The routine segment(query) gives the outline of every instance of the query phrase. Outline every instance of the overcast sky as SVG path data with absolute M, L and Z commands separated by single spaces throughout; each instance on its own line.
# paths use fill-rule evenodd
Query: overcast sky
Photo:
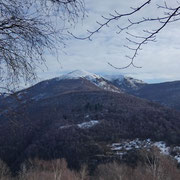
M 44 68 L 44 72 L 39 71 L 40 80 L 55 77 L 67 72 L 77 69 L 81 69 L 100 74 L 123 74 L 149 82 L 159 82 L 175 80 L 180 80 L 180 22 L 171 23 L 157 35 L 157 42 L 151 42 L 147 45 L 143 46 L 143 49 L 135 60 L 135 64 L 142 67 L 141 69 L 132 67 L 122 70 L 116 70 L 108 65 L 107 62 L 109 62 L 115 66 L 120 67 L 127 65 L 129 61 L 125 56 L 133 53 L 122 46 L 124 45 L 128 45 L 126 39 L 126 32 L 119 35 L 116 33 L 118 25 L 122 27 L 127 23 L 127 19 L 121 19 L 123 20 L 111 23 L 109 28 L 105 28 L 100 31 L 100 33 L 93 35 L 92 41 L 86 40 L 83 41 L 72 38 L 66 42 L 67 46 L 64 50 L 66 52 L 59 51 L 59 62 L 51 55 L 47 55 L 47 65 L 48 69 Z M 114 9 L 120 13 L 133 11 L 129 7 L 136 7 L 144 2 L 143 0 L 131 0 L 125 1 L 121 0 L 85 0 L 88 17 L 85 18 L 83 22 L 79 21 L 79 24 L 70 30 L 77 36 L 82 37 L 87 35 L 87 29 L 92 30 L 98 27 L 95 21 L 104 22 L 100 15 L 108 16 L 109 13 L 114 13 Z M 157 3 L 162 3 L 162 0 L 151 0 L 154 2 L 145 8 L 131 19 L 136 20 L 141 17 L 156 17 L 162 15 L 161 10 L 157 9 L 155 5 Z M 129 32 L 131 32 L 137 35 L 141 34 L 143 29 L 155 29 L 157 24 L 149 23 L 142 26 L 136 26 Z M 178 2 L 175 0 L 167 0 L 167 3 L 173 7 Z

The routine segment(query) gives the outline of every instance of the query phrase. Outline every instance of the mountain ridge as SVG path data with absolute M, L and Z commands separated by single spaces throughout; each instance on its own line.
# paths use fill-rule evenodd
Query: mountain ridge
M 115 92 L 120 93 L 126 93 L 145 99 L 162 104 L 171 108 L 175 108 L 176 110 L 180 110 L 180 81 L 166 82 L 163 83 L 149 84 L 142 81 L 134 78 L 121 75 L 102 75 L 102 76 L 82 70 L 76 70 L 65 74 L 58 77 L 40 82 L 29 88 L 16 92 L 17 99 L 21 100 L 23 96 L 28 96 L 35 100 L 39 98 L 46 98 L 46 96 L 53 95 L 54 89 L 51 93 L 51 89 L 50 87 L 47 94 L 44 93 L 43 90 L 46 91 L 45 89 L 51 86 L 56 86 L 57 91 L 62 94 L 63 91 L 68 92 L 86 89 L 87 90 L 98 90 L 96 91 L 102 90 Z M 30 89 L 32 92 L 34 88 L 37 92 L 42 92 L 37 97 L 30 94 L 26 95 L 26 91 Z M 7 96 L 0 96 L 1 102 L 7 101 L 12 98 L 7 98 Z M 10 101 L 9 103 L 11 103 L 11 99 Z

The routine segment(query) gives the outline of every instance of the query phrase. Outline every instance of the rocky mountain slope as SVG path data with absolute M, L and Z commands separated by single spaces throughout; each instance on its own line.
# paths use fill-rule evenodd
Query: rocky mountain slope
M 0 104 L 0 158 L 7 162 L 13 170 L 18 169 L 20 165 L 25 159 L 38 157 L 46 159 L 59 158 L 66 158 L 70 167 L 77 168 L 84 163 L 90 164 L 88 166 L 94 167 L 99 163 L 106 162 L 115 159 L 125 159 L 130 157 L 125 155 L 121 156 L 113 148 L 113 143 L 122 143 L 122 140 L 126 140 L 131 141 L 138 138 L 143 141 L 150 138 L 153 143 L 163 141 L 168 146 L 175 147 L 180 144 L 180 113 L 171 109 L 162 106 L 136 97 L 123 92 L 106 79 L 99 76 L 80 71 L 76 71 L 66 75 L 39 83 L 34 86 L 19 92 L 2 100 Z M 178 151 L 175 155 L 178 157 Z

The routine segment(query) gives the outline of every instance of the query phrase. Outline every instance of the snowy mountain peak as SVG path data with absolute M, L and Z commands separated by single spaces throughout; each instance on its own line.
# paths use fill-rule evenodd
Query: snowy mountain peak
M 136 89 L 137 89 L 139 85 L 142 85 L 147 84 L 143 81 L 138 79 L 131 78 L 133 77 L 125 77 L 124 79 L 128 82 L 130 87 Z
M 121 90 L 126 91 L 133 90 L 131 89 L 136 90 L 145 85 L 145 84 L 147 84 L 140 80 L 132 78 L 133 77 L 127 77 L 121 74 L 115 75 L 110 75 L 100 76 L 93 73 L 88 72 L 84 70 L 76 70 L 74 71 L 73 71 L 64 75 L 63 75 L 56 79 L 58 80 L 77 79 L 85 79 L 89 81 L 100 88 L 105 90 L 117 92 L 122 92 Z
M 88 72 L 84 70 L 77 70 L 73 71 L 67 74 L 63 75 L 58 78 L 59 80 L 68 79 L 74 79 L 85 78 L 89 80 L 96 79 L 100 79 L 101 77 L 95 74 Z
M 107 75 L 103 77 L 108 80 L 109 81 L 110 81 L 116 86 L 126 91 L 127 89 L 136 90 L 140 88 L 141 87 L 146 84 L 146 83 L 141 80 L 135 79 L 131 77 L 124 76 L 120 74 L 121 75 Z
M 88 72 L 84 70 L 77 70 L 73 71 L 67 74 L 63 75 L 56 79 L 59 80 L 76 79 L 85 79 L 89 81 L 101 89 L 114 92 L 120 93 L 121 91 L 120 89 L 115 86 L 110 82 L 106 79 L 98 75 Z
M 146 83 L 141 80 L 130 77 L 125 76 L 120 74 L 121 75 L 105 75 L 104 78 L 110 81 L 113 81 L 118 80 L 119 82 L 123 82 L 125 80 L 132 84 L 139 83 L 140 84 L 144 84 Z

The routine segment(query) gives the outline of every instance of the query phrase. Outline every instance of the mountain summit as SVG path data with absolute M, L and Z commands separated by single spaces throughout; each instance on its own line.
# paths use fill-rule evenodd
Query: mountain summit
M 84 70 L 75 70 L 59 77 L 59 80 L 66 79 L 74 79 L 85 78 L 90 80 L 95 79 L 101 79 L 101 78 L 100 76 L 89 72 Z
M 68 80 L 86 80 L 90 82 L 96 86 L 97 87 L 104 90 L 115 92 L 119 93 L 122 92 L 119 88 L 114 85 L 113 84 L 111 81 L 109 81 L 103 77 L 96 74 L 91 73 L 84 70 L 77 70 L 70 72 L 55 79 L 59 81 Z

